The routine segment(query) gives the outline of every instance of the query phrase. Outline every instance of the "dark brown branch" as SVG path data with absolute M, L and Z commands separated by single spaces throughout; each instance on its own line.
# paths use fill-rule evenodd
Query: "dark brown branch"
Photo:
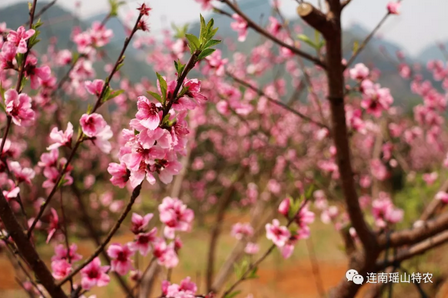
M 351 0 L 345 0 L 341 2 L 341 9 L 344 9 L 347 5 L 351 3 Z
M 344 98 L 345 97 L 344 68 L 342 64 L 342 48 L 341 5 L 339 0 L 327 0 L 329 11 L 327 15 L 331 20 L 332 33 L 324 35 L 326 42 L 326 56 L 328 91 L 328 98 L 330 102 L 331 118 L 333 138 L 337 152 L 336 156 L 345 203 L 351 222 L 363 246 L 363 250 L 355 253 L 351 256 L 350 263 L 350 267 L 358 271 L 361 275 L 365 274 L 375 266 L 375 262 L 379 255 L 380 251 L 376 237 L 364 219 L 364 215 L 360 207 L 354 179 L 354 174 L 351 162 L 351 155 L 346 122 L 346 118 Z M 354 297 L 360 287 L 354 283 L 350 283 L 344 278 L 334 290 L 332 297 Z
M 271 97 L 266 94 L 261 90 L 252 85 L 251 84 L 236 77 L 232 74 L 226 71 L 226 75 L 233 79 L 237 83 L 250 89 L 257 93 L 260 96 L 262 96 L 268 99 L 268 101 L 277 105 L 298 116 L 303 119 L 309 122 L 317 125 L 330 131 L 330 128 L 326 126 L 326 125 L 314 120 L 307 116 L 290 107 L 286 104 Z
M 326 68 L 326 65 L 320 59 L 300 50 L 295 47 L 288 44 L 280 40 L 268 32 L 253 21 L 246 15 L 233 3 L 229 0 L 222 0 L 222 2 L 226 3 L 234 12 L 240 16 L 247 22 L 248 26 L 255 30 L 255 31 L 276 43 L 281 46 L 286 48 L 290 50 L 294 53 L 306 59 L 323 68 Z
M 420 220 L 425 221 L 431 218 L 436 212 L 440 206 L 444 204 L 443 202 L 434 198 L 428 205 L 423 212 L 420 218 Z M 439 190 L 439 192 L 447 192 L 448 190 L 448 180 L 446 180 Z
M 365 221 L 362 211 L 360 207 L 354 179 L 354 175 L 351 163 L 351 156 L 346 121 L 346 117 L 344 99 L 344 78 L 343 74 L 344 70 L 342 63 L 342 30 L 340 22 L 340 10 L 337 5 L 333 4 L 334 23 L 337 25 L 333 26 L 333 32 L 330 36 L 326 38 L 326 50 L 327 48 L 326 62 L 328 66 L 327 72 L 329 96 L 333 134 L 333 137 L 337 151 L 337 162 L 340 174 L 341 182 L 347 209 L 350 219 L 364 248 L 368 251 L 373 250 L 377 247 L 375 236 Z
M 54 1 L 50 2 L 43 7 L 41 9 L 35 16 L 35 18 L 39 18 L 41 16 L 50 8 L 58 1 L 56 0 L 52 0 Z M 29 24 L 29 20 L 26 24 L 27 25 Z
M 329 37 L 333 32 L 332 24 L 331 20 L 328 20 L 326 15 L 309 3 L 304 2 L 300 4 L 297 8 L 297 12 L 300 17 L 309 25 L 321 33 L 325 37 Z
M 377 262 L 377 266 L 376 271 L 380 271 L 390 266 L 394 266 L 405 260 L 409 259 L 413 257 L 424 253 L 431 249 L 446 243 L 448 240 L 448 230 L 443 232 L 414 245 L 408 249 L 402 250 L 404 251 L 399 252 L 395 258 L 390 258 L 386 263 L 382 262 Z
M 53 298 L 68 298 L 61 288 L 56 285 L 51 273 L 45 264 L 40 258 L 35 249 L 24 233 L 22 228 L 5 198 L 2 192 L 0 192 L 0 214 L 3 223 L 9 235 L 14 241 L 20 253 L 27 262 L 39 281 Z
M 190 58 L 184 69 L 182 73 L 178 78 L 177 81 L 176 86 L 166 106 L 163 111 L 163 115 L 162 119 L 168 114 L 172 106 L 175 102 L 177 100 L 177 96 L 180 90 L 187 75 L 194 67 L 198 61 L 198 58 L 201 53 L 201 51 L 200 50 L 196 50 Z
M 106 238 L 102 243 L 90 257 L 72 272 L 58 284 L 59 287 L 68 281 L 74 276 L 78 273 L 86 266 L 102 253 L 105 248 L 115 234 L 118 230 L 128 214 L 130 212 L 135 201 L 139 195 L 141 190 L 141 183 L 133 191 L 130 200 L 125 209 L 113 227 L 110 231 Z
M 381 248 L 384 249 L 388 246 L 389 247 L 398 247 L 404 245 L 412 245 L 435 235 L 448 229 L 448 213 L 444 213 L 435 219 L 424 222 L 421 227 L 391 233 L 388 240 L 386 235 L 381 235 L 378 241 Z

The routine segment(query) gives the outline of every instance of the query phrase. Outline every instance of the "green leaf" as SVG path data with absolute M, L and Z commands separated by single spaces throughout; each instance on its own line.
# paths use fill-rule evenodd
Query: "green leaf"
M 65 173 L 61 178 L 57 186 L 57 190 L 58 189 L 64 185 L 64 184 L 69 180 L 65 179 Z
M 358 51 L 359 47 L 359 42 L 357 41 L 356 40 L 353 44 L 353 53 L 356 53 Z
M 315 30 L 315 40 L 314 44 L 316 45 L 316 50 L 320 51 L 319 50 L 325 45 L 325 40 L 323 39 L 321 39 L 321 33 L 320 35 L 319 31 Z
M 161 96 L 157 93 L 151 91 L 147 91 L 147 95 L 148 94 L 154 98 L 162 104 L 164 104 L 164 101 Z
M 201 44 L 199 40 L 195 35 L 189 34 L 185 34 L 186 37 L 188 41 L 188 44 L 190 48 L 192 53 L 196 50 L 201 48 Z
M 235 297 L 242 292 L 240 291 L 242 290 L 237 290 L 239 291 L 235 291 L 228 294 L 223 297 L 225 298 L 231 298 Z
M 2 81 L 0 81 L 0 95 L 2 99 L 4 99 L 5 89 L 3 88 Z
M 198 60 L 201 60 L 210 55 L 214 53 L 212 52 L 215 52 L 216 49 L 205 49 L 207 50 L 203 50 L 198 57 Z
M 21 89 L 22 91 L 27 81 L 27 78 L 24 76 L 21 81 L 20 87 L 20 91 Z
M 220 43 L 221 43 L 221 40 L 210 40 L 205 44 L 204 49 L 207 49 L 211 47 Z
M 34 29 L 36 29 L 43 25 L 43 23 L 40 18 L 37 20 L 38 21 L 34 23 L 32 27 Z
M 288 218 L 294 218 L 297 213 L 300 207 L 300 200 L 295 200 L 291 197 L 289 197 L 290 203 L 290 207 L 288 213 Z
M 110 16 L 118 16 L 118 10 L 121 5 L 122 5 L 127 3 L 125 1 L 109 0 L 110 10 Z
M 24 54 L 20 53 L 19 52 L 16 56 L 17 65 L 20 66 L 21 66 L 24 58 Z
M 117 66 L 116 71 L 119 71 L 124 64 L 125 56 L 126 55 L 123 55 L 119 62 L 119 64 Z
M 206 38 L 207 40 L 211 40 L 215 35 L 217 32 L 219 28 L 215 28 L 209 32 Z
M 201 13 L 200 16 L 200 32 L 199 36 L 202 41 L 204 36 L 204 32 L 206 29 L 206 25 L 205 20 L 202 15 Z
M 170 114 L 167 114 L 162 120 L 162 126 L 169 125 L 169 122 Z
M 179 78 L 182 73 L 186 65 L 181 63 L 181 62 L 179 59 L 178 61 L 174 61 L 175 67 L 175 68 L 178 76 Z
M 314 184 L 311 184 L 311 185 L 306 192 L 305 196 L 306 198 L 310 198 L 313 193 L 315 185 L 314 187 Z
M 317 49 L 318 47 L 309 37 L 303 34 L 299 34 L 301 35 L 298 35 L 298 38 L 302 41 L 306 43 L 312 47 L 312 48 Z
M 260 277 L 257 275 L 258 267 L 257 267 L 253 268 L 253 269 L 248 276 L 247 279 L 255 279 Z
M 175 33 L 174 37 L 180 39 L 186 38 L 185 37 L 185 35 L 188 30 L 189 24 L 186 24 L 181 27 L 177 27 L 174 23 L 172 23 L 172 27 L 175 32 Z
M 162 93 L 163 99 L 166 99 L 167 87 L 167 83 L 165 79 L 158 73 L 156 73 L 159 83 Z
M 114 98 L 123 93 L 124 93 L 124 90 L 120 89 L 121 90 L 115 90 L 108 93 L 110 93 L 108 97 L 106 98 L 106 102 L 107 101 Z
M 188 86 L 184 86 L 180 92 L 179 93 L 177 97 L 177 98 L 181 98 L 184 94 L 185 95 L 189 89 L 189 88 Z

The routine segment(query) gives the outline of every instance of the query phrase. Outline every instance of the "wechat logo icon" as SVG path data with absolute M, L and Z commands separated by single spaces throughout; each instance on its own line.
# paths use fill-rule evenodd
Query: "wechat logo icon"
M 347 281 L 351 281 L 356 284 L 358 285 L 362 285 L 364 281 L 364 278 L 361 274 L 360 276 L 357 271 L 353 269 L 349 269 L 346 273 L 346 275 Z

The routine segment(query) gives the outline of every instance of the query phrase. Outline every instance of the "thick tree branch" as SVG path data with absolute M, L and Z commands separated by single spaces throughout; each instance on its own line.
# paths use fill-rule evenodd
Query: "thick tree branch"
M 433 199 L 428 205 L 423 212 L 420 218 L 420 220 L 425 221 L 432 217 L 436 212 L 439 208 L 441 206 L 444 204 L 443 202 L 439 200 Z M 446 180 L 439 190 L 439 192 L 447 192 L 448 190 L 448 180 Z
M 359 203 L 354 180 L 354 175 L 351 163 L 351 156 L 347 131 L 344 98 L 344 83 L 342 59 L 342 31 L 339 16 L 340 11 L 337 6 L 332 6 L 335 7 L 333 13 L 335 16 L 333 22 L 336 24 L 332 26 L 333 32 L 330 36 L 326 38 L 326 50 L 327 48 L 326 62 L 328 66 L 327 73 L 328 81 L 329 97 L 332 120 L 333 137 L 337 151 L 337 162 L 340 174 L 342 187 L 344 194 L 348 213 L 353 226 L 364 247 L 368 251 L 375 250 L 377 246 L 375 236 L 366 223 L 361 209 Z
M 331 20 L 328 20 L 326 15 L 309 3 L 305 2 L 300 4 L 297 8 L 297 12 L 300 17 L 309 25 L 321 33 L 325 38 L 330 37 L 333 32 L 332 24 Z
M 389 258 L 387 262 L 381 261 L 382 262 L 377 262 L 377 266 L 376 271 L 380 271 L 390 266 L 394 266 L 405 260 L 409 259 L 417 255 L 422 254 L 431 249 L 446 243 L 448 240 L 448 230 L 443 232 L 414 245 L 408 249 L 402 250 L 404 251 L 399 252 L 395 258 Z
M 398 247 L 404 245 L 412 245 L 435 235 L 448 229 L 448 213 L 444 213 L 435 219 L 424 222 L 421 227 L 414 228 L 406 230 L 394 232 L 389 235 L 389 242 L 386 235 L 381 235 L 378 240 L 380 248 L 384 249 L 387 247 Z
M 5 227 L 9 235 L 14 241 L 19 252 L 27 262 L 39 281 L 53 298 L 68 298 L 61 288 L 56 285 L 51 273 L 45 264 L 40 258 L 36 251 L 24 233 L 23 229 L 17 220 L 14 214 L 2 192 L 0 192 L 0 216 Z

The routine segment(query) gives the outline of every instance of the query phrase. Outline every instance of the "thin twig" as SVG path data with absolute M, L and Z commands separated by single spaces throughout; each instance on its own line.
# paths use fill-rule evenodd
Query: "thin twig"
M 68 167 L 81 143 L 84 141 L 84 136 L 85 135 L 81 134 L 78 139 L 71 153 L 64 166 L 60 172 L 58 178 L 57 178 L 53 188 L 44 203 L 41 207 L 38 214 L 35 218 L 27 234 L 30 239 L 33 230 L 45 211 L 57 189 Z M 105 96 L 106 90 L 109 86 L 111 79 L 118 69 L 119 65 L 123 62 L 125 52 L 132 38 L 138 29 L 138 25 L 143 15 L 140 13 L 135 24 L 133 29 L 130 35 L 125 39 L 124 45 L 116 62 L 110 74 L 105 82 L 101 93 L 98 97 L 97 101 L 91 113 L 95 113 L 99 107 L 103 104 L 103 97 Z
M 387 12 L 383 17 L 377 25 L 372 31 L 365 39 L 358 48 L 353 54 L 346 64 L 346 68 L 349 68 L 352 63 L 354 62 L 357 57 L 380 28 L 391 14 L 391 13 Z M 349 2 L 343 6 L 347 5 L 351 1 L 345 1 Z M 402 0 L 397 1 L 401 3 Z
M 325 289 L 324 289 L 322 277 L 320 271 L 319 265 L 316 256 L 313 243 L 311 237 L 311 236 L 305 241 L 306 243 L 310 261 L 312 266 L 312 269 L 317 288 L 318 291 L 320 296 L 325 298 L 326 296 Z
M 102 252 L 115 234 L 118 230 L 130 211 L 131 211 L 133 205 L 140 193 L 142 185 L 140 183 L 133 191 L 130 200 L 125 209 L 113 227 L 108 234 L 106 238 L 103 242 L 90 257 L 72 272 L 58 284 L 58 288 L 61 286 L 68 281 L 79 272 L 86 266 L 102 253 Z
M 222 297 L 226 297 L 228 295 L 242 282 L 246 279 L 247 279 L 248 275 L 263 261 L 269 256 L 276 247 L 276 245 L 272 244 L 268 249 L 258 260 L 251 264 L 241 277 L 232 285 L 226 290 L 222 296 Z M 289 220 L 286 226 L 287 227 L 289 227 L 295 220 L 297 216 L 306 205 L 308 203 L 309 199 L 310 198 L 306 198 L 294 216 L 290 219 Z
M 314 120 L 298 111 L 290 107 L 282 102 L 278 100 L 274 99 L 266 94 L 261 90 L 252 85 L 251 84 L 236 77 L 232 74 L 226 71 L 226 75 L 233 79 L 233 80 L 241 85 L 246 87 L 252 90 L 258 94 L 260 96 L 262 96 L 266 98 L 271 102 L 283 108 L 305 120 L 326 129 L 331 130 L 326 125 Z

